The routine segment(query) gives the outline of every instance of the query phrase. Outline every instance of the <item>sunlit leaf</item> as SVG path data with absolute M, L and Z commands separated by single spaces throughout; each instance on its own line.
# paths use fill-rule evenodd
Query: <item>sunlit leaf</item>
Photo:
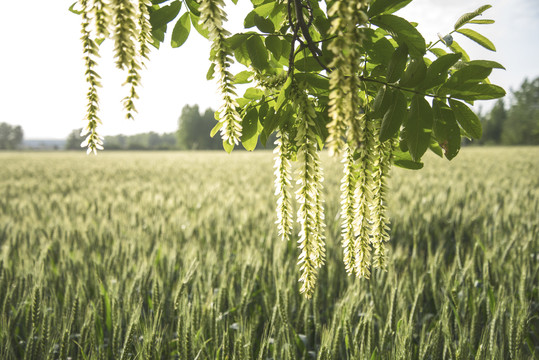
M 399 45 L 406 44 L 410 54 L 414 57 L 422 57 L 426 52 L 426 46 L 424 38 L 412 24 L 403 18 L 393 15 L 380 15 L 370 20 L 373 24 L 383 28 L 392 34 L 395 39 L 399 44 Z
M 160 28 L 166 25 L 174 19 L 178 14 L 181 8 L 182 3 L 177 0 L 171 3 L 170 5 L 164 6 L 159 9 L 150 13 L 150 21 L 152 28 Z
M 442 84 L 444 83 L 448 76 L 448 70 L 461 58 L 461 54 L 448 54 L 441 56 L 437 59 L 428 67 L 425 81 L 422 85 L 422 88 L 428 89 Z
M 449 102 L 450 106 L 454 113 L 457 121 L 464 130 L 472 137 L 476 139 L 480 139 L 482 135 L 482 130 L 481 123 L 477 115 L 465 104 L 459 101 L 450 98 Z
M 241 141 L 243 146 L 246 150 L 251 151 L 255 149 L 258 141 L 258 113 L 256 108 L 251 108 L 242 119 L 242 132 Z
M 496 51 L 496 49 L 493 43 L 488 39 L 486 37 L 471 29 L 458 29 L 457 32 L 469 38 L 485 48 L 492 51 Z
M 190 18 L 190 14 L 186 11 L 180 18 L 177 22 L 173 30 L 171 40 L 171 47 L 175 48 L 179 47 L 184 44 L 188 37 L 190 32 L 191 27 Z

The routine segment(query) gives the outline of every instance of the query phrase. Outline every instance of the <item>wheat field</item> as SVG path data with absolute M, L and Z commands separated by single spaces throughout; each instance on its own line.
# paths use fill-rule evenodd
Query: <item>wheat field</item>
M 340 242 L 339 203 L 340 163 L 324 155 L 327 234 L 327 262 L 319 273 L 317 289 L 312 300 L 305 300 L 299 293 L 296 243 L 277 240 L 271 152 L 237 153 L 211 152 L 101 153 L 97 157 L 74 153 L 0 153 L 0 359 L 299 359 L 539 359 L 539 148 L 465 148 L 451 163 L 430 155 L 422 171 L 392 169 L 389 209 L 391 221 L 390 261 L 387 272 L 374 271 L 369 281 L 346 276 Z

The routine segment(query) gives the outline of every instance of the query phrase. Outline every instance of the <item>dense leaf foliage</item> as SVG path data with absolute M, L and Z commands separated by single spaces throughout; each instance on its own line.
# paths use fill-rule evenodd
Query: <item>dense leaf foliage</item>
M 290 174 L 289 164 L 282 159 L 298 160 L 297 183 L 298 221 L 301 225 L 299 236 L 302 293 L 312 296 L 317 271 L 324 259 L 324 214 L 322 194 L 322 173 L 317 154 L 325 146 L 334 154 L 342 154 L 345 162 L 343 188 L 349 198 L 343 198 L 343 241 L 349 271 L 359 277 L 369 277 L 369 266 L 384 267 L 384 243 L 387 239 L 387 218 L 384 214 L 385 178 L 388 174 L 392 157 L 397 153 L 400 160 L 397 165 L 418 168 L 422 166 L 421 158 L 429 148 L 449 159 L 457 155 L 462 136 L 477 138 L 481 136 L 480 122 L 465 103 L 502 97 L 506 91 L 487 80 L 492 70 L 503 66 L 491 61 L 473 61 L 453 38 L 453 34 L 467 37 L 489 50 L 496 50 L 492 42 L 474 30 L 462 26 L 472 24 L 490 6 L 486 5 L 460 18 L 452 31 L 429 45 L 412 23 L 394 14 L 411 0 L 353 0 L 349 1 L 283 0 L 251 0 L 253 9 L 244 20 L 245 33 L 230 34 L 226 29 L 226 16 L 224 0 L 155 0 L 151 3 L 141 0 L 138 7 L 124 0 L 98 1 L 80 0 L 83 19 L 83 37 L 89 85 L 88 137 L 84 144 L 93 152 L 102 145 L 96 132 L 98 120 L 96 113 L 98 77 L 94 70 L 98 42 L 90 38 L 90 22 L 94 23 L 96 36 L 106 36 L 109 28 L 115 43 L 117 65 L 128 72 L 126 84 L 130 86 L 129 96 L 124 100 L 128 118 L 132 116 L 142 59 L 147 56 L 146 45 L 149 41 L 159 48 L 168 27 L 173 28 L 171 44 L 175 48 L 186 42 L 192 26 L 212 43 L 208 76 L 217 78 L 223 106 L 216 112 L 217 125 L 212 133 L 220 132 L 225 150 L 229 152 L 240 142 L 248 150 L 254 149 L 258 141 L 265 144 L 269 136 L 276 131 L 281 135 L 277 157 L 277 185 L 279 199 L 279 224 L 283 238 L 289 238 L 287 231 L 293 211 L 283 181 Z M 232 73 L 231 66 L 234 61 L 246 68 L 237 74 Z M 247 87 L 242 97 L 237 95 L 239 83 Z M 450 51 L 435 46 L 439 43 Z

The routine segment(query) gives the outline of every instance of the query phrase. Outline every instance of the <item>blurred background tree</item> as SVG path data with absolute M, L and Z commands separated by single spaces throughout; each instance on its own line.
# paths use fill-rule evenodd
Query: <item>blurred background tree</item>
M 505 103 L 502 99 L 497 101 L 495 105 L 489 113 L 481 117 L 483 129 L 483 138 L 477 143 L 489 145 L 539 145 L 539 77 L 532 81 L 525 80 L 519 90 L 513 92 L 507 109 Z
M 13 126 L 3 122 L 0 125 L 0 150 L 13 150 L 17 149 L 21 146 L 24 136 L 23 131 L 21 126 Z
M 80 144 L 84 139 L 84 137 L 80 136 L 82 129 L 83 128 L 79 128 L 72 131 L 71 132 L 68 136 L 66 140 L 65 147 L 66 150 L 80 150 L 81 148 Z
M 199 149 L 214 150 L 218 150 L 222 148 L 222 141 L 219 136 L 211 137 L 210 132 L 216 123 L 213 110 L 209 108 L 202 114 L 200 113 L 198 105 L 186 105 L 183 109 L 178 121 L 177 141 L 179 149 L 184 150 L 194 150 Z

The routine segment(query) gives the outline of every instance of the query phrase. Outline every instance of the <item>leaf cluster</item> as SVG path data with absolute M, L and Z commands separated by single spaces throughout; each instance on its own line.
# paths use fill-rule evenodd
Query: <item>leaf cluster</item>
M 400 145 L 396 153 L 395 164 L 418 169 L 423 154 L 429 149 L 450 160 L 458 154 L 462 137 L 477 139 L 481 137 L 481 123 L 470 107 L 475 101 L 500 98 L 506 94 L 503 89 L 489 82 L 488 77 L 493 69 L 503 69 L 502 65 L 488 60 L 472 60 L 453 38 L 454 33 L 468 37 L 487 49 L 496 50 L 492 42 L 473 29 L 464 28 L 465 25 L 490 24 L 492 20 L 476 19 L 491 6 L 486 5 L 459 18 L 451 32 L 442 40 L 427 45 L 425 39 L 411 22 L 393 13 L 409 4 L 410 0 L 373 0 L 368 7 L 366 25 L 361 27 L 362 72 L 348 76 L 358 76 L 362 83 L 363 110 L 371 121 L 382 119 L 381 141 L 398 137 Z M 329 68 L 334 54 L 327 49 L 336 40 L 329 35 L 332 20 L 325 9 L 333 4 L 330 0 L 323 7 L 320 1 L 293 1 L 251 0 L 252 10 L 244 19 L 245 32 L 230 35 L 225 39 L 236 61 L 246 68 L 234 75 L 234 84 L 244 84 L 246 89 L 243 96 L 237 98 L 238 110 L 242 117 L 242 145 L 250 151 L 259 143 L 265 145 L 269 136 L 279 128 L 294 132 L 296 127 L 294 105 L 290 101 L 290 86 L 294 81 L 304 84 L 316 108 L 316 136 L 322 145 L 327 137 L 329 89 L 328 75 L 333 69 Z M 154 47 L 163 42 L 167 27 L 172 28 L 171 46 L 177 47 L 185 43 L 193 26 L 202 36 L 207 36 L 207 32 L 199 23 L 198 3 L 194 0 L 154 0 L 150 12 Z M 308 28 L 293 28 L 300 17 L 307 24 Z M 292 8 L 298 2 L 303 11 L 296 14 Z M 213 64 L 208 73 L 208 78 L 213 78 L 214 68 Z M 434 47 L 440 43 L 446 48 Z M 212 135 L 218 131 L 218 124 Z

